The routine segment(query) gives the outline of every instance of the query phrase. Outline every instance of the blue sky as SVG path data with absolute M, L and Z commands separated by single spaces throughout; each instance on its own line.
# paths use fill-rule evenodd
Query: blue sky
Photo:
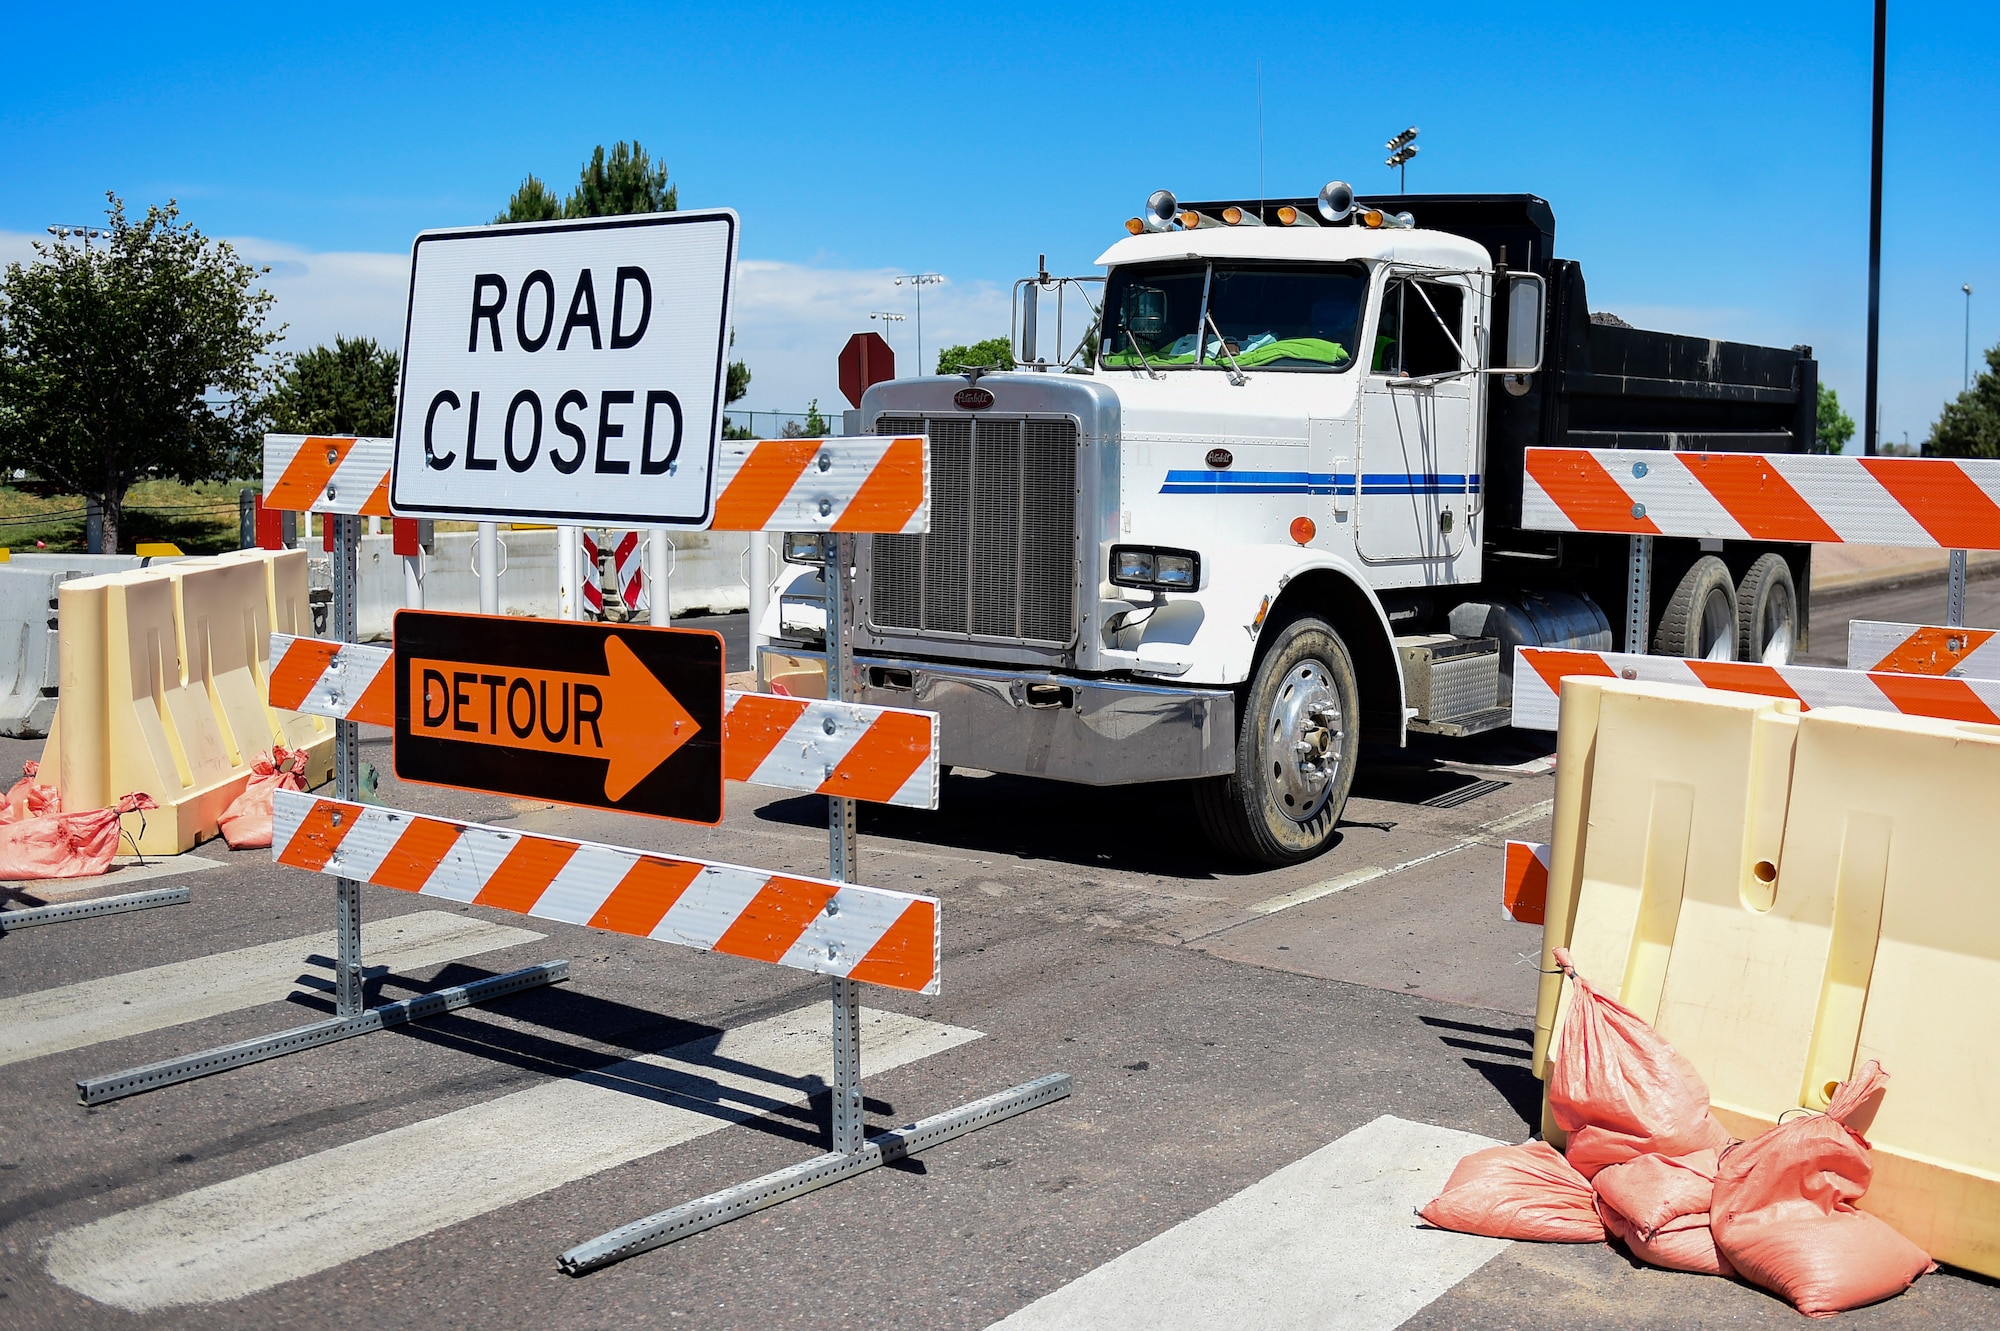
M 139 204 L 177 197 L 190 220 L 267 261 L 296 342 L 354 330 L 399 339 L 402 257 L 419 228 L 487 220 L 529 170 L 566 189 L 592 144 L 635 136 L 669 165 L 684 206 L 731 205 L 743 215 L 746 272 L 738 349 L 756 371 L 750 407 L 833 401 L 833 354 L 871 310 L 911 311 L 887 275 L 929 268 L 951 279 L 925 296 L 926 360 L 941 341 L 1006 331 L 1005 287 L 1047 252 L 1052 268 L 1081 273 L 1153 187 L 1192 197 L 1258 191 L 1257 62 L 1264 84 L 1263 178 L 1270 193 L 1308 193 L 1334 175 L 1386 190 L 1381 141 L 1409 123 L 1423 128 L 1411 191 L 1534 191 L 1554 204 L 1559 252 L 1583 262 L 1593 305 L 1649 327 L 1817 348 L 1825 376 L 1859 416 L 1865 310 L 1870 5 L 1710 5 L 1693 0 L 1669 6 L 1301 6 L 909 7 L 610 6 L 14 7 L 0 65 L 0 257 L 18 257 L 48 223 L 90 220 L 108 188 Z M 1972 282 L 1974 352 L 2000 335 L 2000 5 L 1892 3 L 1884 296 L 1884 437 L 1921 436 L 1960 376 L 1965 282 Z M 915 328 L 891 329 L 907 373 Z

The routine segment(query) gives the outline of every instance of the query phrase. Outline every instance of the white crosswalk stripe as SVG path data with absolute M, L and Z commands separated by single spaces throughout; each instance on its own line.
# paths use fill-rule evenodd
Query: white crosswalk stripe
M 1129 1251 L 997 1323 L 991 1331 L 1202 1331 L 1226 1324 L 1234 1331 L 1391 1331 L 1509 1246 L 1502 1241 L 1423 1228 L 1413 1211 L 1436 1194 L 1460 1157 L 1496 1142 L 1474 1134 L 1415 1123 L 1384 1115 Z
M 343 1264 L 709 1133 L 777 1106 L 803 1104 L 831 1067 L 830 1019 L 822 1003 L 706 1039 L 525 1090 L 91 1222 L 54 1237 L 46 1261 L 53 1278 L 92 1299 L 134 1312 L 234 1299 Z M 893 1013 L 863 1010 L 863 1076 L 873 1076 L 979 1038 L 979 1032 Z M 627 1220 L 681 1198 L 632 1197 Z
M 326 972 L 308 963 L 307 957 L 332 955 L 336 937 L 329 931 L 95 979 L 0 1000 L 0 1066 L 279 1001 L 298 990 L 301 976 Z M 449 912 L 420 911 L 363 923 L 363 956 L 368 968 L 386 967 L 393 973 L 460 959 L 537 940 L 540 933 Z

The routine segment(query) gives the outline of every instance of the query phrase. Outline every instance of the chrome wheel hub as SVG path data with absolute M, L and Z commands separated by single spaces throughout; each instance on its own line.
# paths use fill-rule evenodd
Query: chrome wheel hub
M 1326 665 L 1311 659 L 1293 667 L 1282 682 L 1271 710 L 1265 754 L 1279 811 L 1291 821 L 1304 823 L 1318 814 L 1327 801 L 1340 760 L 1344 722 L 1337 693 Z

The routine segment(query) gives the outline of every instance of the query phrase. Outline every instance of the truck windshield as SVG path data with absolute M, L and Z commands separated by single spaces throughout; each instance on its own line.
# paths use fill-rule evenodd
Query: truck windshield
M 1112 273 L 1106 290 L 1102 365 L 1120 368 L 1186 368 L 1195 365 L 1199 353 L 1198 338 L 1208 265 L 1184 264 L 1151 264 L 1117 269 Z
M 1102 365 L 1112 369 L 1226 368 L 1232 358 L 1237 366 L 1289 370 L 1341 371 L 1352 365 L 1367 280 L 1360 265 L 1299 265 L 1181 263 L 1126 266 L 1112 271 L 1106 288 Z

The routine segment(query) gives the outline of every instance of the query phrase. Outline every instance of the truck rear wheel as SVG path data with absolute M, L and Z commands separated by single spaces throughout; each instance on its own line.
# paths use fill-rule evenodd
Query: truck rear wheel
M 1735 659 L 1738 630 L 1736 590 L 1726 565 L 1717 557 L 1709 554 L 1698 559 L 1682 579 L 1661 616 L 1655 636 L 1654 652 L 1659 655 L 1723 661 Z
M 1759 557 L 1747 571 L 1737 591 L 1738 635 L 1737 652 L 1740 660 L 1778 666 L 1791 664 L 1797 646 L 1798 600 L 1790 568 L 1782 556 L 1772 551 Z
M 1330 846 L 1353 779 L 1359 739 L 1359 698 L 1353 667 L 1345 645 L 1331 626 L 1319 618 L 1303 617 L 1280 628 L 1246 690 L 1238 729 L 1235 773 L 1195 782 L 1195 806 L 1205 834 L 1216 848 L 1236 858 L 1273 866 L 1297 863 L 1316 856 Z

